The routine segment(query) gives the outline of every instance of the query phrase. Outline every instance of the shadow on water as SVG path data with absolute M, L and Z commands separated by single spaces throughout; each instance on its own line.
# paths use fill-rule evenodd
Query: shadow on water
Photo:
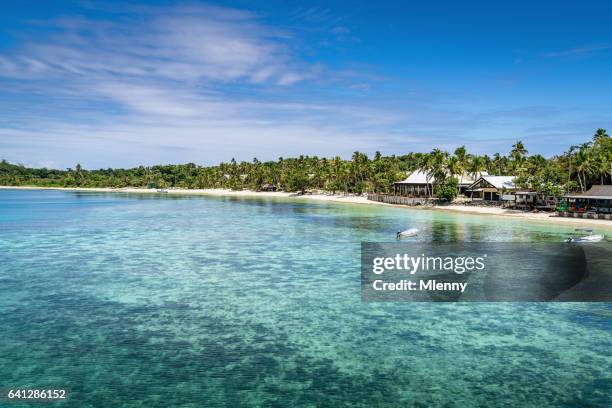
M 69 407 L 97 406 L 106 407 L 130 406 L 128 401 L 138 401 L 139 406 L 156 407 L 178 407 L 188 402 L 194 406 L 223 407 L 250 406 L 293 406 L 298 407 L 347 405 L 364 407 L 394 404 L 402 400 L 399 390 L 399 367 L 373 376 L 343 371 L 330 358 L 313 358 L 301 354 L 282 332 L 272 331 L 260 324 L 245 325 L 201 314 L 201 310 L 179 302 L 169 302 L 159 305 L 129 305 L 88 297 L 75 293 L 42 295 L 25 308 L 18 308 L 12 313 L 0 317 L 6 339 L 0 351 L 28 347 L 28 355 L 19 361 L 20 371 L 0 369 L 6 384 L 66 387 L 70 389 L 70 399 L 56 406 Z M 187 339 L 180 335 L 181 329 L 191 327 L 192 336 Z M 23 321 L 29 322 L 26 331 L 23 327 Z M 38 370 L 41 364 L 49 369 Z
M 458 242 L 462 240 L 464 233 L 463 228 L 464 227 L 456 223 L 450 223 L 437 220 L 434 220 L 431 225 L 431 235 L 432 241 L 437 242 Z

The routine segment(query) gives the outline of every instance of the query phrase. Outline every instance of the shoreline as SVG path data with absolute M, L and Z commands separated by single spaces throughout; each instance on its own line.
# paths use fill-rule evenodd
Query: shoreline
M 259 192 L 247 190 L 235 191 L 227 189 L 166 189 L 167 193 L 161 193 L 156 189 L 137 188 L 133 187 L 115 188 L 46 187 L 32 186 L 0 186 L 0 190 L 50 190 L 84 192 L 145 194 L 162 194 L 208 196 L 260 197 L 289 198 L 352 204 L 387 206 L 412 210 L 423 210 L 442 211 L 483 216 L 492 216 L 519 219 L 537 222 L 551 223 L 580 226 L 596 226 L 612 230 L 612 221 L 557 217 L 546 212 L 535 213 L 504 209 L 497 207 L 482 207 L 466 206 L 458 204 L 452 204 L 441 206 L 413 207 L 402 205 L 383 203 L 369 200 L 364 196 L 350 196 L 326 194 L 317 194 L 299 195 L 287 192 Z

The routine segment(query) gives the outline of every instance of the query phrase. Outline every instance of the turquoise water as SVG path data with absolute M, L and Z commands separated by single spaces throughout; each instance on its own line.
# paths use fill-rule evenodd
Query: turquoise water
M 338 407 L 343 406 L 364 407 L 608 407 L 611 401 L 612 377 L 611 304 L 532 304 L 528 303 L 468 304 L 361 303 L 359 257 L 360 241 L 392 241 L 396 229 L 413 225 L 424 231 L 419 240 L 513 241 L 554 242 L 561 240 L 572 227 L 418 210 L 273 199 L 183 197 L 6 190 L 0 192 L 0 387 L 67 387 L 72 391 L 68 401 L 43 406 L 84 407 Z

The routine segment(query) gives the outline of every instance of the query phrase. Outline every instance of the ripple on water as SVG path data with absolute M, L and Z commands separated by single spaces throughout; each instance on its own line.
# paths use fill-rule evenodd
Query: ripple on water
M 363 241 L 390 241 L 401 226 L 416 226 L 424 232 L 420 239 L 449 242 L 501 240 L 558 241 L 572 228 L 435 212 L 270 199 L 176 198 L 56 192 L 0 191 L 0 328 L 0 377 L 2 386 L 68 386 L 73 394 L 63 407 L 136 407 L 337 406 L 468 407 L 476 406 L 569 407 L 609 407 L 612 369 L 610 330 L 612 313 L 610 304 L 363 304 L 359 293 L 359 243 Z

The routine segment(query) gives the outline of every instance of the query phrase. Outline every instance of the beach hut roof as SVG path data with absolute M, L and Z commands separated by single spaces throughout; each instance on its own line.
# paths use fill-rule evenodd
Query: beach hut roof
M 465 172 L 464 171 L 463 175 L 456 175 L 455 178 L 459 181 L 461 185 L 471 185 L 481 177 L 483 176 L 487 176 L 489 174 L 485 171 L 477 173 L 478 177 L 474 178 L 471 173 Z
M 612 185 L 593 185 L 587 192 L 580 194 L 575 194 L 564 196 L 568 198 L 578 198 L 601 199 L 612 199 Z
M 486 175 L 481 177 L 498 189 L 514 189 L 518 187 L 514 184 L 515 176 L 492 176 Z
M 416 170 L 408 176 L 405 180 L 394 183 L 397 184 L 431 184 L 435 183 L 435 177 L 432 175 L 428 177 L 426 173 L 420 170 Z M 456 175 L 454 176 L 461 185 L 471 185 L 478 179 L 474 179 L 469 173 L 465 172 L 461 175 Z M 483 171 L 478 173 L 480 177 L 488 175 L 488 172 Z
M 430 184 L 435 182 L 435 178 L 432 176 L 427 177 L 427 174 L 419 170 L 416 170 L 408 176 L 404 181 L 397 182 L 393 184 Z
M 476 184 L 482 179 L 489 183 L 497 189 L 508 189 L 510 190 L 515 189 L 518 187 L 514 184 L 515 176 L 497 176 L 483 175 L 470 186 L 472 187 Z

